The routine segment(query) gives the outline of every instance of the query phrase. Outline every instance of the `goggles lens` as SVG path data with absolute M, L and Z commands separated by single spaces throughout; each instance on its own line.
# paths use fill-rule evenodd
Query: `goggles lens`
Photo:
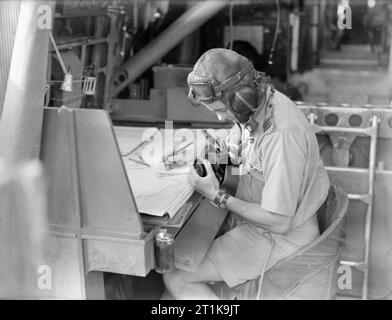
M 216 112 L 218 111 L 222 112 L 227 110 L 228 108 L 226 106 L 222 108 L 214 109 L 211 105 L 216 101 L 217 97 L 216 97 L 212 87 L 211 87 L 207 84 L 202 84 L 204 85 L 199 85 L 195 86 L 191 85 L 189 91 L 188 98 L 193 104 L 198 105 L 202 105 L 212 112 Z
M 213 102 L 216 98 L 216 97 L 213 86 L 209 83 L 202 83 L 198 84 L 191 83 L 189 92 L 188 97 L 189 99 L 194 101 L 195 102 L 200 103 L 204 102 L 209 103 Z

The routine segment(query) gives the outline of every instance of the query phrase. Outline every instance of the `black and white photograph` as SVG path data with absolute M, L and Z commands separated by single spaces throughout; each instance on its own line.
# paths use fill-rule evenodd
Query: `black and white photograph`
M 392 0 L 0 0 L 0 300 L 148 300 L 148 304 L 137 304 L 133 309 L 143 308 L 145 319 L 242 317 L 246 309 L 240 302 L 254 300 L 261 308 L 267 300 L 392 300 Z

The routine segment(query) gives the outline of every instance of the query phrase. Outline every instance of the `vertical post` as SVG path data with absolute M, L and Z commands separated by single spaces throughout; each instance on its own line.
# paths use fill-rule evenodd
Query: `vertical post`
M 292 27 L 292 36 L 291 53 L 291 57 L 290 62 L 291 60 L 291 71 L 295 72 L 296 71 L 298 70 L 298 56 L 299 52 L 300 22 L 300 18 L 298 14 L 296 13 L 291 13 L 290 16 L 290 23 Z
M 389 4 L 388 7 L 389 14 L 390 18 L 387 22 L 387 26 L 386 27 L 387 31 L 387 35 L 389 44 L 389 60 L 388 69 L 389 81 L 391 84 L 392 80 L 392 4 Z M 392 107 L 392 90 L 390 87 L 390 96 L 391 100 L 389 102 Z
M 12 0 L 6 1 L 0 1 L 0 44 L 1 42 L 0 51 L 0 116 L 4 101 L 10 64 L 14 42 L 16 29 L 17 27 L 20 1 Z
M 326 21 L 325 17 L 326 11 L 326 0 L 319 0 L 319 19 L 318 38 L 318 50 L 319 50 L 325 47 L 325 43 Z
M 362 300 L 368 300 L 369 272 L 370 246 L 371 237 L 372 219 L 373 210 L 374 194 L 374 185 L 376 165 L 377 147 L 378 128 L 378 124 L 379 120 L 377 116 L 373 116 L 371 121 L 372 131 L 370 138 L 369 165 L 369 181 L 368 194 L 370 197 L 370 201 L 367 208 L 365 220 L 365 249 L 364 262 L 365 266 L 364 270 L 364 276 L 362 288 Z
M 3 180 L 7 172 L 10 176 L 7 181 L 0 181 L 1 190 L 0 195 L 0 235 L 1 243 L 0 250 L 2 261 L 0 268 L 1 287 L 0 296 L 11 298 L 36 298 L 46 292 L 41 290 L 38 279 L 40 262 L 44 261 L 44 246 L 48 225 L 46 213 L 46 192 L 43 180 L 43 169 L 37 160 L 39 156 L 43 115 L 43 107 L 46 83 L 49 36 L 49 30 L 42 27 L 46 24 L 50 28 L 52 24 L 54 1 L 42 1 L 22 0 L 20 4 L 18 20 L 8 75 L 8 79 L 0 123 L 0 159 L 6 170 L 0 174 Z M 45 8 L 47 12 L 42 21 L 40 19 L 45 13 Z M 34 164 L 29 166 L 23 167 L 27 163 Z
M 14 164 L 28 160 L 37 159 L 39 155 L 43 114 L 43 107 L 46 83 L 46 75 L 49 38 L 49 30 L 44 28 L 39 19 L 45 19 L 50 28 L 53 22 L 47 20 L 53 17 L 54 1 L 39 1 L 25 0 L 20 3 L 19 17 L 12 55 L 7 86 L 0 125 L 0 157 L 10 163 Z M 43 8 L 47 8 L 46 16 Z
M 389 27 L 390 30 L 389 35 L 390 39 L 389 40 L 390 47 L 389 56 L 389 75 L 391 80 L 392 78 L 392 25 L 390 26 Z
M 315 58 L 317 54 L 318 48 L 318 39 L 319 19 L 319 4 L 318 2 L 314 2 L 312 5 L 312 29 L 311 33 L 312 41 L 312 45 L 313 57 Z

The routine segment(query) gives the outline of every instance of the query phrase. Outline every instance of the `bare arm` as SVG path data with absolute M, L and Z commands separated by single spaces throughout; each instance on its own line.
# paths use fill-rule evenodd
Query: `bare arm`
M 290 228 L 292 217 L 272 213 L 266 210 L 262 209 L 259 203 L 253 203 L 244 201 L 234 197 L 230 196 L 227 202 L 227 206 L 228 210 L 235 213 L 235 214 L 259 227 L 272 232 L 282 234 L 286 234 Z
M 257 226 L 269 231 L 276 233 L 285 234 L 290 228 L 292 217 L 272 213 L 261 208 L 260 203 L 253 203 L 244 201 L 234 197 L 229 197 L 227 204 L 228 209 L 242 218 Z M 192 166 L 190 169 L 190 173 L 188 177 L 190 184 L 199 192 L 211 200 L 216 196 L 219 190 L 219 184 L 208 161 L 203 160 L 207 170 L 207 177 L 200 177 Z

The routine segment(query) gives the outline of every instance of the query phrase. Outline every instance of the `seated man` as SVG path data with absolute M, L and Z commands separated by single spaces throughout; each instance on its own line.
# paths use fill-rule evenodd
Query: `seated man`
M 187 272 L 177 269 L 170 273 L 164 275 L 164 282 L 171 295 L 177 299 L 218 299 L 207 283 L 211 282 L 224 281 L 230 288 L 252 279 L 259 277 L 262 272 L 309 243 L 319 236 L 318 223 L 315 213 L 327 197 L 329 186 L 329 180 L 319 156 L 318 142 L 305 116 L 290 99 L 274 89 L 260 73 L 256 71 L 246 58 L 230 50 L 224 49 L 211 49 L 201 56 L 188 76 L 188 84 L 190 88 L 190 97 L 216 114 L 220 120 L 232 120 L 234 124 L 228 143 L 231 158 L 240 164 L 240 180 L 235 197 L 227 195 L 221 190 L 210 163 L 204 159 L 208 175 L 201 178 L 192 167 L 188 178 L 196 190 L 221 207 L 227 208 L 234 219 L 230 230 L 214 240 L 207 254 L 195 272 Z

